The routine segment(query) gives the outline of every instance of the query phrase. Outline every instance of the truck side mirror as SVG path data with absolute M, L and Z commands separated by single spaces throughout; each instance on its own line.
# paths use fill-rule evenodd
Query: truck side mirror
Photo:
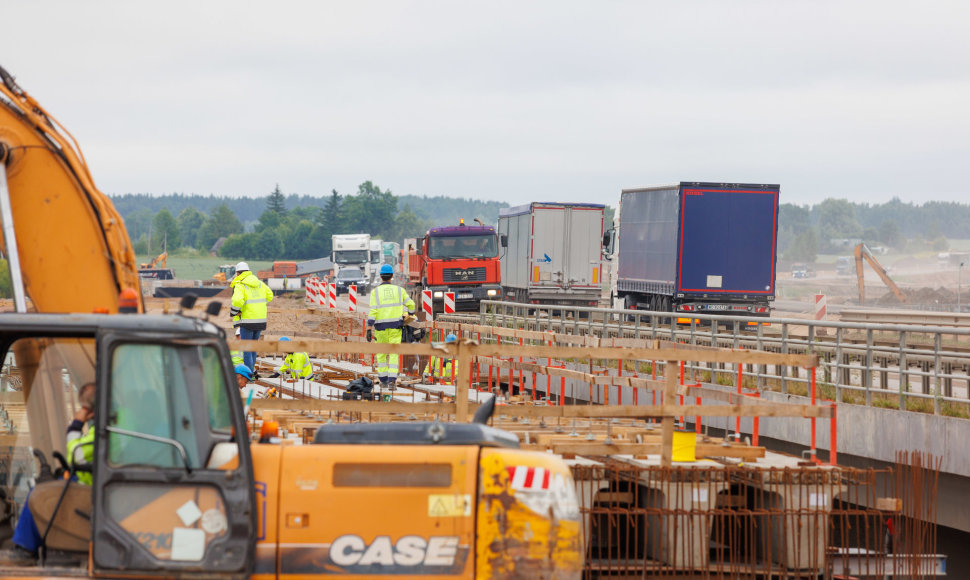
M 503 233 L 500 237 L 500 243 L 501 247 L 506 248 L 508 247 L 508 235 Z
M 607 230 L 603 235 L 602 241 L 602 245 L 604 248 L 608 248 L 612 235 L 612 230 Z
M 421 244 L 418 244 L 416 248 L 415 249 L 415 254 L 421 256 L 419 255 L 423 255 L 423 249 Z

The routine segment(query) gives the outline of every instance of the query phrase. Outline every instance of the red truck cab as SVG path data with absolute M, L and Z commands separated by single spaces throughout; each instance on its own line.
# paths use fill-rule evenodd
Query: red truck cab
M 434 312 L 443 311 L 445 292 L 455 292 L 455 310 L 478 310 L 481 300 L 502 300 L 499 254 L 501 247 L 494 228 L 489 226 L 466 226 L 463 219 L 459 225 L 432 228 L 408 250 L 408 288 L 420 309 L 421 291 L 432 290 Z

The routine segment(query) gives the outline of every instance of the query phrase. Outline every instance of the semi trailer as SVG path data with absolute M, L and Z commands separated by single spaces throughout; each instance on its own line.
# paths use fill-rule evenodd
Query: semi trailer
M 779 185 L 763 184 L 682 182 L 674 184 L 622 190 L 614 228 L 604 234 L 603 242 L 613 262 L 611 297 L 615 308 L 681 313 L 686 316 L 695 313 L 768 317 L 775 292 L 777 225 Z

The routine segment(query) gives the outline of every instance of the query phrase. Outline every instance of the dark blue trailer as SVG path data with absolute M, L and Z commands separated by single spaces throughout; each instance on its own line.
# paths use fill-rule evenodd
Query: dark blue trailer
M 622 190 L 615 228 L 604 240 L 609 243 L 613 261 L 612 295 L 615 307 L 671 312 L 768 316 L 775 291 L 777 224 L 779 185 L 687 182 L 670 185 Z

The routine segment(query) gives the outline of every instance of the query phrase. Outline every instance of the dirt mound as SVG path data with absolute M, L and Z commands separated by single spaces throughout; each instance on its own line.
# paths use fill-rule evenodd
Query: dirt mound
M 909 305 L 925 305 L 956 304 L 956 294 L 948 289 L 942 287 L 935 289 L 927 287 L 916 289 L 908 289 L 904 291 L 908 299 Z M 892 292 L 888 292 L 877 300 L 875 304 L 883 306 L 896 305 L 902 304 L 900 302 Z

